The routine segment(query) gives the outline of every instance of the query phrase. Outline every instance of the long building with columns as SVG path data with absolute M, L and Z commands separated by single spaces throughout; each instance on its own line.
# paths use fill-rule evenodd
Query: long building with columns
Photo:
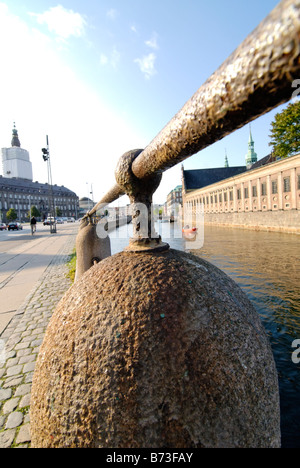
M 251 160 L 251 156 L 248 151 L 246 158 L 246 166 L 196 170 L 184 170 L 182 165 L 182 191 L 183 203 L 187 203 L 193 211 L 201 209 L 204 213 L 204 223 L 255 229 L 270 230 L 300 233 L 300 154 L 276 161 L 270 155 L 260 160 Z M 254 145 L 252 147 L 254 153 Z

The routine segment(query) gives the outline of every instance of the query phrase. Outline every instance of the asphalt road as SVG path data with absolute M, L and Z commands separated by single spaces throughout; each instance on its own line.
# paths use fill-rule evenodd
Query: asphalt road
M 69 235 L 78 229 L 79 222 L 57 225 L 57 233 L 50 234 L 50 226 L 43 226 L 42 223 L 38 223 L 36 232 L 32 237 L 31 232 L 30 225 L 25 225 L 21 231 L 0 231 L 0 333 L 2 332 L 18 309 L 22 304 L 49 264 L 55 255 L 57 255 L 67 239 Z

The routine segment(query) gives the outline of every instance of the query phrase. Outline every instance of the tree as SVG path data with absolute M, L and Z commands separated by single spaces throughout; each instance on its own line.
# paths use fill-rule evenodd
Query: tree
M 40 213 L 36 206 L 32 206 L 30 212 L 30 217 L 34 216 L 35 218 L 40 217 Z
M 290 104 L 283 111 L 275 115 L 275 120 L 271 124 L 271 134 L 269 135 L 272 141 L 268 144 L 273 147 L 274 156 L 278 158 L 284 158 L 300 152 L 300 101 Z
M 62 210 L 60 208 L 56 207 L 56 215 L 57 217 L 61 217 L 62 215 Z
M 6 216 L 9 221 L 13 221 L 17 219 L 17 211 L 16 213 L 15 209 L 11 208 L 7 211 Z

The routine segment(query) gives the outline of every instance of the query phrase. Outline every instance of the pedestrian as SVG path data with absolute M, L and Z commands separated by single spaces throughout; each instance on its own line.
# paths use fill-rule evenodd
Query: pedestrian
M 36 230 L 36 224 L 37 222 L 35 217 L 33 216 L 32 215 L 30 222 L 31 228 L 31 230 L 32 236 Z

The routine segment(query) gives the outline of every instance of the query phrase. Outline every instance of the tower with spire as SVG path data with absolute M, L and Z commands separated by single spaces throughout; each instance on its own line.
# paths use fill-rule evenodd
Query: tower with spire
M 225 160 L 224 167 L 229 167 L 229 165 L 228 161 L 227 152 L 225 148 Z
M 14 147 L 19 147 L 21 146 L 18 135 L 18 132 L 15 125 L 15 121 L 13 125 L 12 135 L 11 146 Z
M 254 150 L 254 141 L 252 137 L 251 128 L 251 126 L 249 126 L 249 134 L 248 147 L 248 151 L 246 155 L 246 165 L 247 169 L 250 169 L 252 165 L 256 162 L 257 162 L 257 155 Z
M 12 132 L 11 148 L 1 148 L 2 157 L 3 177 L 10 178 L 18 178 L 33 181 L 32 164 L 29 157 L 29 152 L 21 147 L 17 129 L 14 121 Z

